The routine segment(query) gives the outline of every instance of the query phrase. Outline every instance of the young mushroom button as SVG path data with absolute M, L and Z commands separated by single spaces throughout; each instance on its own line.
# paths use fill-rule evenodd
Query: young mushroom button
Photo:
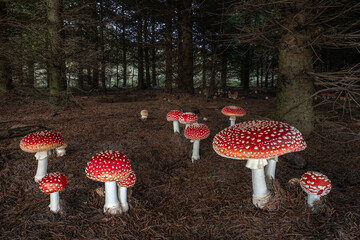
M 213 148 L 215 152 L 224 157 L 241 160 L 242 159 L 247 159 L 246 167 L 252 169 L 253 201 L 254 205 L 262 209 L 270 199 L 270 194 L 266 186 L 264 168 L 268 163 L 267 159 L 294 151 L 300 151 L 306 147 L 304 140 L 291 131 L 285 130 L 289 125 L 280 122 L 272 121 L 264 121 L 258 120 L 256 121 L 243 122 L 224 129 L 215 136 L 213 142 Z
M 172 121 L 173 123 L 174 133 L 178 132 L 179 134 L 180 132 L 179 125 L 179 121 L 178 121 L 180 116 L 182 113 L 181 111 L 177 110 L 171 110 L 167 115 L 167 121 Z
M 221 111 L 224 115 L 229 116 L 230 116 L 230 126 L 231 126 L 235 125 L 236 117 L 238 117 L 245 116 L 246 114 L 245 110 L 240 107 L 236 106 L 225 106 Z
M 181 114 L 179 118 L 179 122 L 186 125 L 185 128 L 186 129 L 189 125 L 198 121 L 198 119 L 195 113 L 190 112 L 186 112 L 182 114 Z
M 302 188 L 307 194 L 307 201 L 308 205 L 312 208 L 314 205 L 314 201 L 319 201 L 321 196 L 325 196 L 326 195 L 330 192 L 331 188 L 331 182 L 326 175 L 323 174 L 319 172 L 309 171 L 304 174 L 300 180 L 300 185 Z
M 199 160 L 200 158 L 199 150 L 200 146 L 200 140 L 207 138 L 210 134 L 210 131 L 208 127 L 204 124 L 194 123 L 186 128 L 184 134 L 187 139 L 190 139 L 194 141 L 192 157 L 192 162 L 194 162 L 194 160 Z
M 125 214 L 128 212 L 129 208 L 128 202 L 127 199 L 127 188 L 134 186 L 134 185 L 136 181 L 136 176 L 135 174 L 131 169 L 127 177 L 116 182 L 118 187 L 118 193 L 122 210 L 122 213 Z
M 53 149 L 60 148 L 60 150 L 64 150 L 66 144 L 63 137 L 53 131 L 45 130 L 43 131 L 35 132 L 27 135 L 22 139 L 20 143 L 20 147 L 23 151 L 32 153 L 36 153 L 34 157 L 38 160 L 38 164 L 37 171 L 35 177 L 35 181 L 38 182 L 47 174 L 48 158 L 51 154 L 50 150 Z M 64 152 L 60 153 L 64 155 Z
M 120 180 L 128 176 L 129 172 L 131 168 L 130 161 L 123 153 L 116 151 L 108 150 L 110 151 L 101 152 L 92 157 L 88 163 L 85 170 L 87 177 L 91 179 L 96 181 L 105 182 L 105 198 L 104 213 L 117 214 L 121 213 L 121 209 L 119 201 L 117 197 L 117 192 L 116 181 Z
M 60 191 L 65 187 L 67 183 L 67 179 L 66 178 L 62 173 L 54 172 L 55 173 L 50 173 L 44 176 L 41 180 L 39 186 L 40 190 L 44 192 L 45 193 L 49 193 L 50 195 L 50 204 L 49 206 L 51 211 L 55 213 L 58 213 L 60 209 L 59 196 L 59 191 Z

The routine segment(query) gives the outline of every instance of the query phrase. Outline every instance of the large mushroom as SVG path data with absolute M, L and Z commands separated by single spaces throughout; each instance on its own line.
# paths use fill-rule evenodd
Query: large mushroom
M 131 187 L 135 184 L 136 180 L 136 176 L 134 172 L 135 171 L 130 170 L 130 172 L 128 176 L 127 177 L 116 182 L 118 187 L 118 195 L 119 197 L 122 210 L 122 213 L 125 214 L 128 212 L 129 208 L 128 202 L 127 199 L 127 188 Z
M 60 154 L 57 156 L 61 156 L 65 154 L 65 147 L 67 146 L 64 140 L 64 138 L 54 131 L 46 130 L 42 131 L 31 133 L 27 135 L 21 140 L 20 144 L 20 148 L 24 151 L 32 153 L 36 153 L 34 157 L 38 160 L 38 164 L 37 171 L 35 177 L 35 181 L 38 182 L 47 174 L 48 158 L 51 154 L 51 149 L 60 148 Z
M 262 209 L 270 199 L 270 193 L 266 185 L 264 168 L 268 163 L 267 159 L 272 157 L 281 155 L 293 151 L 298 151 L 304 149 L 306 145 L 302 138 L 300 140 L 292 131 L 286 130 L 289 125 L 280 122 L 262 120 L 243 122 L 227 128 L 218 133 L 214 138 L 213 145 L 215 152 L 224 157 L 238 160 L 247 159 L 246 167 L 252 170 L 253 204 Z
M 105 182 L 105 199 L 104 212 L 115 215 L 121 213 L 121 209 L 119 201 L 117 195 L 117 190 L 116 181 L 120 180 L 124 178 L 128 175 L 131 168 L 130 160 L 121 152 L 109 150 L 110 151 L 101 152 L 93 156 L 87 164 L 85 172 L 88 178 L 96 181 Z
M 246 114 L 245 110 L 240 107 L 236 106 L 225 106 L 221 111 L 223 114 L 230 117 L 230 126 L 231 126 L 235 125 L 236 117 L 240 117 L 246 115 Z
M 186 128 L 184 132 L 185 137 L 188 139 L 193 140 L 193 149 L 192 158 L 192 162 L 193 164 L 194 160 L 199 160 L 200 158 L 199 150 L 200 146 L 200 140 L 207 138 L 210 134 L 210 131 L 208 127 L 204 124 L 198 123 L 194 123 Z
M 54 213 L 58 213 L 60 209 L 59 192 L 60 191 L 66 186 L 67 182 L 67 180 L 65 176 L 61 173 L 57 172 L 53 172 L 46 175 L 41 179 L 39 186 L 40 190 L 46 193 L 50 194 L 50 206 L 49 204 L 50 210 Z
M 323 173 L 313 171 L 309 171 L 304 174 L 300 180 L 300 185 L 303 190 L 307 193 L 307 202 L 309 206 L 309 207 L 313 208 L 314 206 L 314 202 L 319 201 L 321 196 L 325 196 L 326 195 L 330 192 L 331 188 L 331 182 L 326 175 L 322 174 Z
M 178 121 L 180 116 L 182 113 L 181 111 L 177 110 L 171 110 L 167 115 L 167 121 L 172 121 L 173 123 L 174 133 L 178 132 L 179 134 L 180 132 L 179 125 L 179 121 Z
M 198 121 L 198 119 L 195 113 L 189 112 L 184 112 L 186 113 L 182 113 L 179 118 L 179 122 L 186 125 L 185 128 L 186 129 L 189 125 Z

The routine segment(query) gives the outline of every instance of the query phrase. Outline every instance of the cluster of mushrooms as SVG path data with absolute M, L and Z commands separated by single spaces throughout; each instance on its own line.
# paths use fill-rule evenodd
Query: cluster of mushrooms
M 230 126 L 224 129 L 214 136 L 212 145 L 215 152 L 223 157 L 238 160 L 247 160 L 246 167 L 252 170 L 252 187 L 253 191 L 252 202 L 257 208 L 264 208 L 271 198 L 271 194 L 267 186 L 275 177 L 275 173 L 278 157 L 287 153 L 300 151 L 306 149 L 306 144 L 300 132 L 295 128 L 285 123 L 266 120 L 258 120 L 243 122 L 235 124 L 236 118 L 243 116 L 247 113 L 239 106 L 228 106 L 221 109 L 223 114 L 230 117 Z M 96 181 L 105 182 L 105 197 L 104 212 L 111 214 L 126 214 L 129 210 L 127 199 L 127 189 L 135 184 L 136 176 L 132 170 L 130 161 L 127 156 L 120 152 L 109 150 L 94 155 L 87 164 L 85 171 L 88 178 Z M 38 161 L 38 166 L 34 181 L 39 183 L 40 190 L 50 194 L 50 211 L 58 213 L 60 209 L 59 192 L 67 185 L 67 180 L 64 174 L 57 172 L 47 173 L 48 159 L 54 149 L 59 157 L 65 155 L 67 144 L 62 136 L 53 131 L 46 130 L 29 134 L 20 141 L 20 148 L 27 152 L 36 153 L 35 156 Z M 168 121 L 173 121 L 173 133 L 180 133 L 179 123 L 185 124 L 184 136 L 193 142 L 192 162 L 200 159 L 200 140 L 207 138 L 210 134 L 209 128 L 204 124 L 198 122 L 198 118 L 195 113 L 176 110 L 171 110 L 166 117 Z M 312 208 L 315 202 L 331 191 L 331 182 L 326 176 L 318 172 L 309 171 L 304 174 L 301 179 L 292 179 L 291 183 L 298 183 L 307 194 L 307 203 Z M 141 110 L 141 119 L 146 119 L 148 115 L 147 110 Z
M 264 208 L 266 204 L 270 201 L 271 193 L 267 187 L 275 177 L 276 165 L 278 161 L 278 157 L 287 153 L 300 151 L 306 149 L 306 144 L 301 133 L 295 128 L 285 123 L 275 121 L 263 120 L 248 121 L 235 124 L 236 117 L 241 117 L 246 114 L 245 110 L 237 106 L 226 106 L 220 111 L 225 115 L 230 117 L 230 126 L 217 133 L 213 140 L 213 148 L 216 153 L 223 157 L 238 160 L 247 160 L 246 167 L 252 170 L 252 184 L 253 192 L 252 201 L 255 206 L 259 208 Z M 199 150 L 200 140 L 209 136 L 210 132 L 208 127 L 203 124 L 197 122 L 197 116 L 193 113 L 183 113 L 178 110 L 172 110 L 167 115 L 167 121 L 173 121 L 174 133 L 179 133 L 179 122 L 186 125 L 184 132 L 185 137 L 192 140 L 194 144 L 193 148 L 192 161 L 200 159 Z M 312 209 L 314 202 L 320 200 L 320 197 L 328 194 L 331 189 L 331 181 L 324 174 L 317 172 L 309 171 L 304 174 L 301 179 L 294 179 L 291 181 L 298 183 L 307 194 L 307 203 Z
M 105 199 L 104 212 L 111 214 L 127 214 L 129 207 L 127 200 L 127 188 L 131 187 L 135 184 L 136 178 L 135 172 L 131 170 L 131 164 L 129 159 L 121 152 L 109 150 L 110 151 L 101 152 L 93 156 L 87 164 L 85 171 L 88 178 L 96 181 L 105 182 Z M 59 198 L 59 192 L 67 185 L 67 180 L 64 174 L 57 172 L 47 173 L 48 158 L 51 154 L 51 150 L 55 149 L 58 156 L 62 156 L 66 153 L 65 149 L 67 145 L 63 137 L 53 131 L 46 130 L 29 134 L 22 139 L 20 143 L 20 148 L 27 152 L 36 153 L 35 156 L 38 161 L 38 166 L 35 177 L 35 182 L 38 182 L 40 190 L 46 193 L 50 194 L 50 211 L 57 214 L 61 208 Z

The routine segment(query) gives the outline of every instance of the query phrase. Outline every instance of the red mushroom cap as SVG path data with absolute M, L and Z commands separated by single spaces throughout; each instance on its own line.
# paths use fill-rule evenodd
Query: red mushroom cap
M 224 115 L 229 116 L 234 116 L 238 117 L 243 116 L 246 114 L 245 110 L 240 107 L 236 106 L 228 106 L 224 107 L 221 111 Z
M 177 110 L 171 110 L 167 115 L 167 121 L 175 121 L 179 120 L 179 118 L 182 113 L 181 111 Z
M 184 134 L 187 139 L 198 140 L 204 139 L 206 138 L 210 135 L 210 131 L 208 127 L 204 124 L 198 123 L 194 123 L 186 128 L 184 132 Z
M 194 123 L 198 121 L 198 119 L 195 113 L 190 112 L 186 112 L 186 113 L 181 114 L 179 118 L 179 122 L 183 124 L 189 124 Z
M 317 195 L 322 196 L 326 195 L 330 192 L 331 188 L 331 182 L 326 175 L 323 174 L 319 172 L 310 171 L 305 173 L 302 177 L 300 181 L 300 185 L 305 192 L 309 194 Z
M 46 175 L 41 179 L 39 186 L 40 190 L 46 193 L 52 193 L 57 192 L 61 190 L 66 186 L 67 182 L 66 176 L 61 173 L 57 172 L 53 172 Z
M 27 135 L 22 139 L 20 143 L 20 147 L 23 151 L 30 152 L 38 152 L 50 150 L 61 146 L 65 144 L 64 138 L 54 131 L 45 130 L 43 131 L 42 131 L 31 133 Z
M 135 184 L 136 180 L 136 176 L 134 172 L 135 171 L 130 170 L 129 175 L 127 177 L 116 182 L 119 187 L 127 187 L 125 188 L 131 187 Z
M 103 182 L 116 181 L 123 178 L 127 176 L 131 168 L 130 160 L 121 152 L 109 150 L 110 151 L 101 152 L 93 156 L 88 163 L 85 171 L 88 178 L 98 181 Z
M 300 132 L 295 128 L 285 123 L 273 121 L 259 120 L 253 121 L 243 122 L 224 129 L 215 136 L 213 142 L 213 148 L 215 152 L 224 157 L 236 159 L 263 159 L 282 155 L 291 152 L 300 151 L 306 148 L 306 144 Z

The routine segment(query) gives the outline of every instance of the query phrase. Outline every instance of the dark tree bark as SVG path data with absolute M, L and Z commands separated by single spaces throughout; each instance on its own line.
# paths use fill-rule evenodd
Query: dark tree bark
M 256 87 L 259 88 L 260 78 L 259 80 L 260 76 L 259 71 L 261 65 L 261 61 L 260 63 L 261 59 L 260 61 L 257 61 L 256 68 Z
M 206 88 L 207 84 L 207 78 L 206 74 L 207 66 L 207 54 L 205 41 L 202 46 L 202 52 L 201 50 L 202 54 L 202 88 Z
M 217 45 L 214 43 L 212 43 L 211 52 L 211 69 L 209 85 L 208 92 L 208 96 L 206 97 L 210 97 L 214 96 L 215 92 L 216 85 L 215 81 L 216 69 L 215 62 L 216 64 L 216 59 Z
M 98 54 L 99 48 L 99 41 L 97 21 L 98 17 L 97 12 L 97 1 L 95 1 L 92 5 L 92 12 L 93 20 L 94 18 L 96 23 L 91 29 L 91 41 L 94 47 L 93 51 L 95 52 L 95 56 L 93 60 L 92 61 L 92 77 L 91 88 L 98 88 L 99 86 L 99 58 Z
M 182 0 L 184 6 L 182 23 L 183 45 L 183 77 L 182 92 L 193 94 L 194 93 L 193 72 L 193 51 L 192 28 L 192 0 Z
M 172 19 L 171 14 L 167 14 L 165 17 L 165 57 L 166 61 L 165 78 L 165 87 L 164 91 L 168 93 L 172 91 L 173 74 L 172 61 L 173 63 L 172 54 Z M 167 7 L 170 9 L 172 6 L 171 0 L 167 0 Z
M 178 89 L 183 89 L 183 42 L 183 36 L 182 25 L 183 17 L 182 13 L 183 9 L 183 6 L 181 1 L 177 1 L 177 7 L 176 5 L 177 13 L 177 17 L 176 26 L 178 35 L 177 38 L 177 77 L 176 81 Z
M 244 90 L 248 90 L 249 89 L 250 77 L 250 53 L 249 46 L 246 46 L 246 51 L 243 57 L 241 64 L 241 76 L 242 86 Z
M 31 60 L 28 60 L 27 65 L 27 70 L 26 81 L 25 85 L 28 87 L 34 87 L 35 79 L 35 64 L 33 59 L 29 59 Z
M 100 62 L 101 70 L 101 81 L 103 90 L 106 91 L 106 64 L 105 53 L 104 36 L 104 32 L 103 13 L 103 2 L 104 1 L 100 0 L 100 10 L 99 21 L 99 35 L 100 33 L 99 40 L 100 49 L 101 59 L 101 64 Z
M 156 56 L 155 39 L 155 32 L 156 34 L 155 26 L 155 22 L 153 18 L 152 19 L 152 23 L 151 27 L 152 31 L 151 38 L 151 76 L 152 86 L 157 86 L 156 69 Z
M 54 106 L 64 104 L 64 92 L 66 88 L 65 62 L 63 49 L 63 45 L 64 37 L 62 28 L 63 23 L 61 18 L 62 0 L 46 0 L 47 8 L 48 29 L 48 33 L 50 48 L 50 54 L 51 58 L 50 63 L 50 82 L 50 103 Z
M 226 87 L 227 79 L 228 66 L 226 65 L 228 65 L 228 61 L 226 53 L 222 53 L 221 56 L 221 64 L 220 62 L 221 68 L 221 80 L 220 78 L 221 84 L 221 88 L 222 88 Z
M 311 96 L 314 91 L 312 79 L 306 75 L 306 72 L 313 72 L 312 51 L 309 47 L 303 47 L 310 42 L 310 37 L 305 34 L 292 32 L 287 34 L 282 37 L 279 49 L 279 69 L 278 86 L 277 101 L 276 114 L 279 120 L 286 122 L 294 126 L 302 132 L 306 136 L 310 134 L 313 129 L 314 115 Z
M 127 55 L 126 35 L 126 26 L 124 22 L 122 25 L 122 59 L 123 77 L 123 87 L 126 87 L 127 81 L 127 58 L 126 53 Z M 125 5 L 122 5 L 122 15 L 124 19 L 125 17 Z
M 145 65 L 145 75 L 146 87 L 149 88 L 151 87 L 150 69 L 149 52 L 148 35 L 148 21 L 146 17 L 144 20 L 144 41 L 145 45 L 144 49 Z
M 145 89 L 144 77 L 144 73 L 143 46 L 143 21 L 141 16 L 138 16 L 137 29 L 137 35 L 138 53 L 138 84 L 137 88 L 140 89 Z
M 12 88 L 12 70 L 7 51 L 2 51 L 4 52 L 0 52 L 0 94 L 3 94 L 8 91 Z M 0 44 L 2 47 L 7 45 L 9 41 L 8 36 L 8 29 L 4 26 L 6 25 L 6 21 L 5 19 L 7 16 L 6 2 L 2 1 L 0 3 L 0 15 L 2 19 L 2 24 L 0 24 Z

